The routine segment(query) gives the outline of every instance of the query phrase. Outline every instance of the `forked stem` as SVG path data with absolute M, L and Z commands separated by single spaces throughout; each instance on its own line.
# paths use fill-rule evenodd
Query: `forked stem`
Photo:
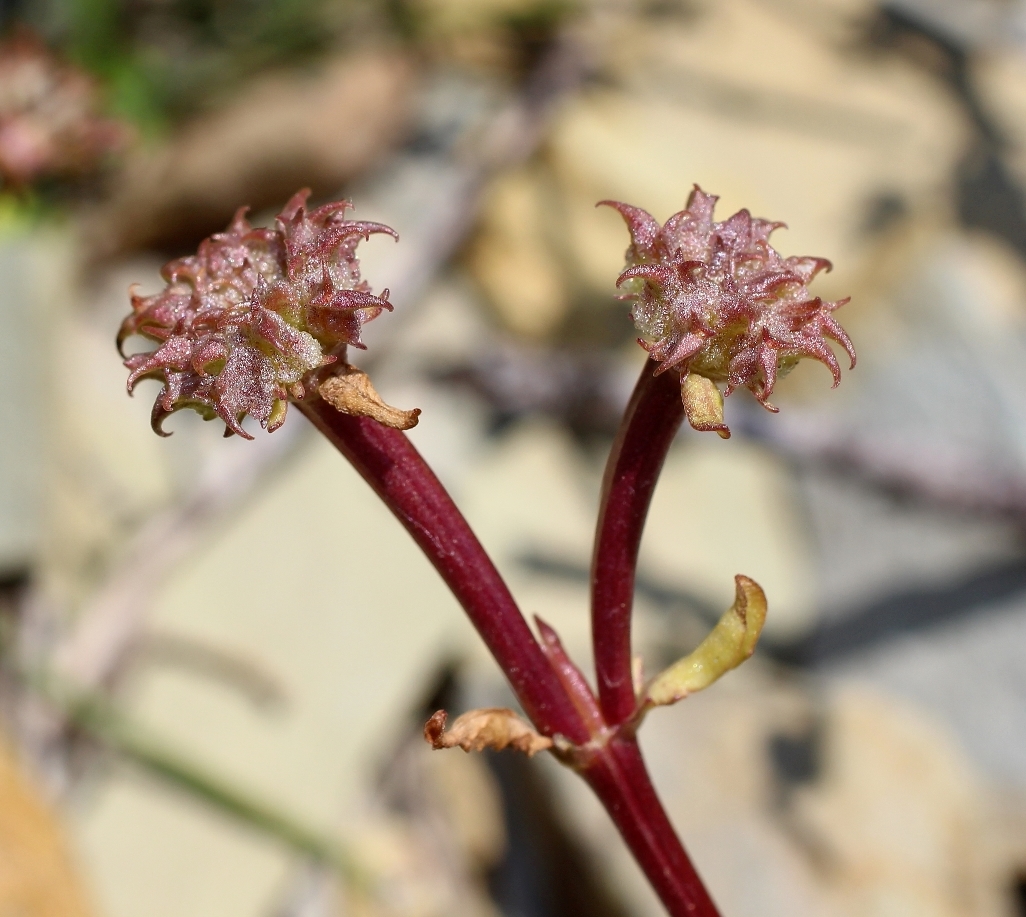
M 582 750 L 577 769 L 590 784 L 672 917 L 720 917 L 655 794 L 635 739 L 628 731 L 601 743 L 593 743 L 595 723 L 586 723 L 553 666 L 535 639 L 502 578 L 447 492 L 404 433 L 367 419 L 344 415 L 315 395 L 298 403 L 301 410 L 353 465 L 397 517 L 431 561 L 460 602 L 501 667 L 528 716 L 540 731 L 550 736 L 560 735 Z
M 685 415 L 676 371 L 655 375 L 658 364 L 646 359 L 606 465 L 592 564 L 592 633 L 599 698 L 604 717 L 609 725 L 617 726 L 629 720 L 637 708 L 632 671 L 631 626 L 636 566 L 645 520 L 664 460 Z
M 345 415 L 314 394 L 298 402 L 298 407 L 350 462 L 395 515 L 435 567 L 466 612 L 507 677 L 525 712 L 539 730 L 549 736 L 562 735 L 576 745 L 588 741 L 589 733 L 559 679 L 528 626 L 505 582 L 448 493 L 405 434 L 368 418 Z

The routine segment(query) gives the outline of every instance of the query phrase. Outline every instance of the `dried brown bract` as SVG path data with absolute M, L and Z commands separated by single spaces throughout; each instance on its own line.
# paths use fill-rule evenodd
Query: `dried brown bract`
M 318 386 L 318 394 L 337 410 L 348 415 L 368 417 L 386 426 L 401 430 L 407 430 L 417 426 L 421 409 L 403 410 L 386 404 L 373 386 L 368 375 L 357 368 L 344 363 L 341 368 Z
M 500 750 L 511 747 L 530 756 L 552 747 L 553 740 L 534 731 L 531 726 L 513 711 L 507 708 L 481 708 L 464 713 L 454 721 L 450 729 L 446 730 L 447 715 L 444 710 L 437 711 L 427 722 L 424 729 L 425 739 L 436 749 L 460 747 L 465 751 Z
M 662 226 L 644 210 L 620 202 L 602 201 L 622 214 L 632 236 L 626 267 L 617 282 L 634 302 L 632 317 L 644 337 L 640 342 L 661 365 L 657 373 L 672 368 L 680 372 L 685 408 L 693 427 L 729 435 L 711 385 L 686 383 L 692 374 L 725 386 L 725 395 L 740 387 L 748 388 L 767 410 L 777 410 L 768 400 L 778 378 L 807 356 L 822 362 L 831 370 L 835 386 L 840 380 L 840 367 L 827 339 L 840 343 L 855 366 L 855 353 L 850 339 L 831 314 L 849 300 L 828 302 L 809 294 L 808 283 L 831 263 L 816 257 L 784 257 L 769 244 L 769 235 L 785 224 L 754 218 L 744 209 L 722 222 L 712 221 L 716 197 L 705 193 L 696 185 L 685 210 L 673 215 Z
M 374 233 L 397 234 L 384 224 L 344 219 L 349 201 L 335 202 L 307 211 L 308 189 L 297 193 L 278 215 L 274 229 L 253 228 L 246 219 L 247 208 L 240 208 L 227 230 L 202 241 L 196 254 L 167 263 L 161 272 L 167 288 L 152 297 L 132 296 L 132 313 L 123 321 L 118 337 L 119 348 L 130 335 L 139 334 L 160 344 L 154 351 L 127 357 L 129 392 L 142 377 L 161 377 L 165 385 L 154 403 L 152 428 L 163 436 L 162 422 L 171 412 L 192 407 L 206 419 L 221 418 L 229 431 L 250 439 L 241 422 L 249 414 L 271 432 L 284 422 L 288 400 L 305 397 L 304 378 L 312 371 L 334 362 L 346 346 L 364 347 L 359 339 L 363 324 L 390 308 L 387 289 L 378 297 L 360 277 L 356 245 Z

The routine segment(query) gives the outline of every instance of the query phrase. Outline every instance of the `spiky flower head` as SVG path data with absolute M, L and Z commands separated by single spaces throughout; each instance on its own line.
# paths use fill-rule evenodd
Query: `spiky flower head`
M 0 178 L 4 185 L 19 188 L 43 177 L 84 173 L 94 168 L 105 155 L 123 147 L 130 137 L 127 125 L 98 115 L 99 97 L 95 83 L 85 72 L 58 58 L 37 38 L 24 29 L 0 43 Z
M 161 273 L 168 286 L 153 296 L 132 295 L 132 313 L 123 321 L 118 336 L 118 348 L 135 333 L 158 343 L 157 349 L 127 357 L 129 393 L 141 378 L 160 377 L 164 384 L 153 407 L 152 428 L 163 436 L 162 423 L 171 412 L 190 407 L 207 419 L 221 418 L 229 432 L 251 439 L 241 425 L 248 414 L 271 432 L 283 424 L 289 399 L 303 398 L 307 374 L 335 361 L 346 346 L 364 347 L 359 338 L 363 324 L 390 308 L 387 289 L 378 297 L 360 277 L 356 245 L 374 233 L 398 234 L 384 224 L 344 219 L 349 201 L 333 202 L 308 212 L 306 206 L 309 190 L 297 192 L 277 217 L 274 229 L 253 228 L 246 219 L 247 208 L 239 209 L 227 230 L 202 241 L 196 254 L 167 263 Z
M 783 256 L 768 243 L 770 234 L 785 224 L 754 218 L 744 208 L 723 222 L 712 221 L 717 196 L 706 194 L 696 184 L 685 209 L 673 215 L 662 226 L 646 211 L 620 202 L 602 201 L 622 214 L 631 235 L 626 268 L 616 282 L 633 302 L 632 317 L 644 337 L 639 342 L 659 364 L 657 374 L 673 368 L 680 374 L 685 409 L 691 426 L 729 436 L 729 430 L 723 422 L 721 384 L 727 396 L 736 388 L 748 388 L 767 410 L 778 410 L 768 401 L 778 378 L 807 356 L 820 361 L 830 369 L 836 386 L 840 380 L 840 367 L 827 339 L 840 343 L 855 366 L 855 354 L 851 341 L 831 314 L 849 299 L 828 302 L 812 295 L 807 287 L 817 273 L 832 266 L 824 258 Z

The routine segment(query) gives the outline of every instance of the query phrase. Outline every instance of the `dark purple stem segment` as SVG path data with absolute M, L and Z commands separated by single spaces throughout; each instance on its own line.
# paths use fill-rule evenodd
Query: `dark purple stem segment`
M 635 739 L 631 736 L 613 739 L 580 772 L 602 802 L 634 856 L 672 917 L 721 917 L 675 832 L 655 791 Z
M 631 623 L 636 566 L 645 520 L 664 460 L 684 417 L 679 375 L 674 371 L 655 375 L 656 362 L 646 361 L 627 408 L 606 466 L 592 565 L 592 629 L 599 698 L 604 717 L 610 726 L 619 726 L 632 716 L 636 703 L 632 676 Z
M 542 732 L 551 735 L 561 734 L 578 746 L 587 746 L 599 724 L 585 721 L 571 700 L 557 672 L 532 634 L 508 589 L 457 507 L 407 437 L 370 419 L 345 416 L 315 396 L 299 402 L 300 409 L 354 466 L 409 532 L 454 593 L 500 665 L 529 717 Z M 672 917 L 720 917 L 672 827 L 652 785 L 634 737 L 626 732 L 595 747 L 579 771 L 593 788 Z M 639 390 L 654 383 L 643 378 Z M 633 582 L 633 565 L 627 570 Z M 650 497 L 654 480 L 647 485 Z
M 549 736 L 561 734 L 577 745 L 589 740 L 589 732 L 523 617 L 506 584 L 446 490 L 405 434 L 370 419 L 344 415 L 315 395 L 298 402 L 298 407 L 349 461 L 388 506 L 418 544 L 455 595 L 501 667 L 526 713 L 538 729 Z

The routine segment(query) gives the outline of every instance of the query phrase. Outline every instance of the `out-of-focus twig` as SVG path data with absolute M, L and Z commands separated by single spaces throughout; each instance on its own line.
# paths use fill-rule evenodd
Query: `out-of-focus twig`
M 293 451 L 301 438 L 300 434 L 284 431 L 235 451 L 230 460 L 212 463 L 187 500 L 160 513 L 149 521 L 133 539 L 121 563 L 79 616 L 76 626 L 54 654 L 54 665 L 62 676 L 83 687 L 97 687 L 114 675 L 125 657 L 139 639 L 153 594 L 162 583 L 170 570 L 193 550 L 198 539 L 212 521 L 221 517 L 247 497 L 267 472 Z
M 740 409 L 740 418 L 731 421 L 739 433 L 762 444 L 802 468 L 822 468 L 857 481 L 877 491 L 939 509 L 967 515 L 995 518 L 1026 526 L 1026 477 L 1012 468 L 990 467 L 982 457 L 950 449 L 928 449 L 907 437 L 884 438 L 864 432 L 854 436 L 843 424 L 795 412 L 768 422 L 738 398 L 730 407 Z M 440 381 L 464 385 L 484 400 L 500 422 L 531 415 L 549 416 L 576 429 L 584 419 L 592 421 L 589 431 L 598 434 L 612 433 L 604 419 L 617 416 L 622 409 L 620 381 L 609 360 L 587 358 L 554 350 L 540 355 L 536 348 L 507 343 L 472 362 L 437 371 Z
M 368 885 L 368 877 L 340 842 L 301 822 L 272 804 L 236 788 L 230 781 L 182 755 L 138 724 L 133 722 L 99 694 L 77 690 L 55 676 L 35 674 L 25 679 L 37 695 L 56 708 L 68 722 L 134 764 L 247 825 L 277 839 L 292 848 L 328 865 L 349 882 L 364 888 Z
M 967 456 L 935 449 L 929 450 L 911 441 L 883 440 L 866 435 L 853 436 L 831 425 L 793 422 L 776 429 L 761 423 L 743 426 L 745 433 L 801 467 L 826 469 L 858 481 L 872 488 L 899 498 L 962 514 L 995 518 L 1026 526 L 1026 478 L 1009 471 L 992 468 Z
M 168 666 L 173 666 L 202 675 L 236 689 L 258 706 L 265 707 L 285 704 L 287 697 L 286 689 L 271 672 L 242 655 L 183 634 L 161 632 L 146 635 L 142 649 L 147 659 Z

